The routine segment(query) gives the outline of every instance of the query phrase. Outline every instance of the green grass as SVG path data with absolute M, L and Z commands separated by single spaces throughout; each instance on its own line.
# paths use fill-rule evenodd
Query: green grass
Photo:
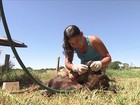
M 107 70 L 107 75 L 109 76 L 116 77 L 129 78 L 140 78 L 140 70 Z
M 94 90 L 90 92 L 84 91 L 67 94 L 58 94 L 54 95 L 51 97 L 47 97 L 42 95 L 40 90 L 33 93 L 14 94 L 10 94 L 9 92 L 4 90 L 0 90 L 0 105 L 140 105 L 140 71 L 130 70 L 108 70 L 107 73 L 108 76 L 112 78 L 115 78 L 116 82 L 117 83 L 112 82 L 111 85 L 111 86 L 115 86 L 117 91 L 117 94 L 115 94 L 109 91 L 98 90 Z M 35 72 L 31 72 L 42 81 L 47 80 L 55 76 L 55 71 L 42 72 L 34 71 Z
M 29 85 L 35 84 L 33 82 L 27 74 L 22 70 L 13 70 L 11 71 L 0 75 L 0 86 L 2 86 L 2 83 L 5 82 L 10 82 L 19 81 L 20 82 L 20 86 L 21 88 L 31 86 Z M 41 77 L 39 76 L 42 76 L 37 74 L 41 74 L 36 72 L 31 71 L 31 74 L 37 79 L 41 81 Z

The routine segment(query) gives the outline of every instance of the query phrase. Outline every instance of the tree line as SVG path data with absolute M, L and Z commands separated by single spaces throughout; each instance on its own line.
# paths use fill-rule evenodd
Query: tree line
M 130 65 L 127 63 L 123 63 L 119 61 L 114 61 L 110 63 L 107 68 L 110 69 L 118 70 L 122 70 L 125 69 L 123 70 L 136 69 L 140 69 L 140 67 L 137 67 L 131 64 Z

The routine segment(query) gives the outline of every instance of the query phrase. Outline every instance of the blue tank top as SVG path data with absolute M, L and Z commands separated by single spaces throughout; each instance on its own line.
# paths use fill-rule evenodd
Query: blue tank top
M 79 49 L 74 48 L 76 49 L 74 49 L 77 54 L 78 58 L 81 59 L 81 64 L 85 64 L 87 62 L 91 60 L 94 61 L 98 61 L 102 59 L 102 57 L 97 51 L 93 49 L 89 41 L 89 39 L 90 38 L 86 37 L 86 41 L 88 48 L 86 52 L 82 54 L 77 50 Z

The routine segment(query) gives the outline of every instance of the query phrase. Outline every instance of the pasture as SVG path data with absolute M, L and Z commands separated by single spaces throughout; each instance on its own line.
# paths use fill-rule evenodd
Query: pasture
M 111 85 L 112 86 L 116 88 L 117 92 L 117 94 L 115 94 L 109 91 L 98 90 L 90 91 L 92 92 L 82 91 L 80 92 L 78 91 L 74 93 L 64 94 L 56 94 L 50 97 L 44 96 L 42 94 L 41 90 L 36 91 L 32 93 L 27 93 L 27 92 L 20 94 L 11 94 L 7 91 L 0 89 L 0 105 L 140 105 L 140 70 L 109 70 L 108 69 L 107 74 L 111 79 L 115 79 L 116 83 L 112 82 L 110 83 Z M 18 69 L 15 74 L 15 72 L 10 74 L 11 75 L 9 79 L 12 80 L 12 79 L 15 80 L 14 76 L 15 77 L 21 80 L 21 76 L 22 78 L 23 76 L 22 81 L 20 81 L 20 85 L 22 90 L 35 87 L 34 86 L 34 84 L 26 77 L 22 75 L 24 74 L 21 70 L 19 73 Z M 51 70 L 48 70 L 47 73 L 44 69 L 44 71 L 31 71 L 32 74 L 41 81 L 45 81 L 50 79 L 54 77 L 56 75 L 55 71 Z M 3 76 L 3 81 L 6 77 L 7 76 Z

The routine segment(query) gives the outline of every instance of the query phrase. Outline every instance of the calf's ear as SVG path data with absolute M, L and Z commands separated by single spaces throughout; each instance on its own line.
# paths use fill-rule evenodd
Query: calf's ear
M 90 65 L 94 62 L 90 60 L 91 61 L 86 62 L 85 65 L 87 65 L 90 70 Z

